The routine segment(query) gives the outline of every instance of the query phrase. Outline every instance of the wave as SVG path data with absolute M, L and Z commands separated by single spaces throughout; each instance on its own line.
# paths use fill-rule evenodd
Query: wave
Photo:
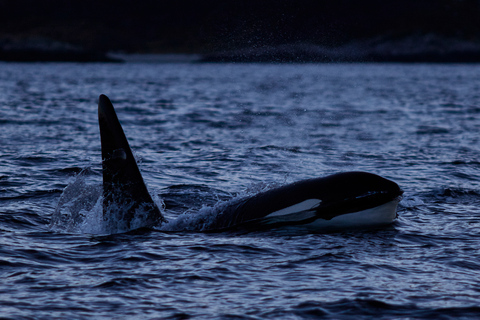
M 341 319 L 372 319 L 373 316 L 376 319 L 406 318 L 425 319 L 447 319 L 476 318 L 480 311 L 480 307 L 475 306 L 467 307 L 426 308 L 410 303 L 391 303 L 377 299 L 358 299 L 342 299 L 338 301 L 330 302 L 321 302 L 311 301 L 300 303 L 287 312 L 279 310 L 263 315 L 270 318 L 274 314 L 279 317 L 288 314 L 292 314 L 304 318 L 310 318 L 315 317 Z

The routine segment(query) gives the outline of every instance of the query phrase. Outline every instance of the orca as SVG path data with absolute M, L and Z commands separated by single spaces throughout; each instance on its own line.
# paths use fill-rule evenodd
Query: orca
M 387 225 L 393 222 L 397 216 L 396 209 L 403 193 L 397 183 L 375 174 L 364 172 L 344 172 L 323 177 L 300 181 L 259 193 L 253 196 L 229 202 L 208 227 L 208 231 L 220 231 L 240 228 L 253 229 L 264 229 L 288 226 L 303 226 L 310 229 L 324 229 L 365 228 Z M 103 178 L 103 211 L 104 219 L 111 219 L 112 214 L 116 218 L 125 220 L 129 228 L 134 228 L 133 221 L 138 213 L 145 214 L 142 227 L 150 227 L 167 222 L 150 195 L 145 184 L 121 125 L 111 102 L 107 96 L 99 95 L 98 114 L 101 139 Z

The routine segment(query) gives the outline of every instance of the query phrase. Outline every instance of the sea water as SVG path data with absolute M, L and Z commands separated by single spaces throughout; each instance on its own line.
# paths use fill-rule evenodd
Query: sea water
M 0 64 L 0 309 L 1 319 L 196 319 L 464 319 L 480 317 L 480 64 L 245 64 L 131 63 L 121 64 Z M 201 225 L 230 200 L 291 182 L 351 170 L 372 172 L 397 182 L 405 192 L 398 209 L 398 220 L 391 226 L 374 230 L 316 233 L 289 229 L 249 232 L 204 233 Z M 96 100 L 101 93 L 111 97 L 149 189 L 170 222 L 159 227 L 115 234 L 101 225 L 101 159 Z

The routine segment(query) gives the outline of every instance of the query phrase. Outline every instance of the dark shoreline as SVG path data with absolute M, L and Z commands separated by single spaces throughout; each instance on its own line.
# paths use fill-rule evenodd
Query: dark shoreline
M 204 61 L 280 62 L 393 61 L 429 61 L 434 62 L 479 61 L 478 55 L 480 42 L 480 3 L 472 0 L 407 0 L 401 1 L 375 0 L 300 0 L 266 0 L 262 1 L 244 0 L 206 0 L 201 2 L 193 0 L 140 0 L 134 3 L 126 0 L 49 0 L 43 1 L 19 0 L 15 1 L 0 1 L 0 52 L 3 56 L 2 60 L 17 61 L 111 61 L 106 52 L 140 53 L 147 54 L 199 54 L 204 56 Z M 11 50 L 2 45 L 5 39 L 16 42 L 39 38 L 54 42 L 65 44 L 67 49 L 40 50 L 24 43 L 25 49 Z M 409 46 L 411 53 L 404 49 L 405 43 L 394 38 L 416 38 L 420 45 L 414 44 Z M 448 40 L 445 45 L 428 44 L 429 35 Z M 478 48 L 464 48 L 458 43 L 470 43 Z M 372 39 L 384 40 L 387 44 L 376 43 Z M 306 51 L 299 46 L 311 46 Z M 400 46 L 400 53 L 396 52 L 395 46 Z M 359 42 L 367 45 L 360 47 Z M 416 47 L 424 48 L 419 52 Z
M 419 62 L 442 63 L 471 63 L 480 62 L 480 44 L 451 38 L 443 37 L 433 34 L 414 34 L 402 37 L 377 37 L 372 39 L 358 40 L 341 46 L 333 47 L 322 46 L 304 43 L 233 50 L 208 54 L 202 57 L 201 62 L 251 62 L 304 63 L 311 62 L 324 63 L 347 62 L 400 62 L 404 63 Z
M 72 45 L 68 43 L 61 42 L 46 38 L 40 37 L 18 38 L 8 37 L 0 40 L 0 61 L 17 62 L 122 62 L 122 60 L 115 58 L 109 56 L 105 53 L 93 50 L 87 50 L 79 46 Z

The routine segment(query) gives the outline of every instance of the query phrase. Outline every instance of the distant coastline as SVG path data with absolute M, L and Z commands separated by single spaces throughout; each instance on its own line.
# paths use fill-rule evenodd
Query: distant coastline
M 92 50 L 87 50 L 78 46 L 41 37 L 33 37 L 21 38 L 7 37 L 0 40 L 0 61 L 17 62 L 122 62 L 122 60 L 117 58 L 112 57 L 105 53 Z
M 304 43 L 290 44 L 220 51 L 206 54 L 158 53 L 103 53 L 44 38 L 33 38 L 18 40 L 0 40 L 0 61 L 19 62 L 112 62 L 171 63 L 222 63 L 226 62 L 245 63 L 295 63 L 378 62 L 425 62 L 448 63 L 473 63 L 480 62 L 480 44 L 476 43 L 438 36 L 433 34 L 423 35 L 416 34 L 411 36 L 401 37 L 380 37 L 369 39 L 353 41 L 342 46 L 330 47 Z
M 226 51 L 203 55 L 201 62 L 261 62 L 294 63 L 319 62 L 323 63 L 346 62 L 423 62 L 450 63 L 469 63 L 480 62 L 480 44 L 431 34 L 415 34 L 401 37 L 389 37 L 383 36 L 370 39 L 356 40 L 341 46 L 331 47 L 302 43 L 260 47 Z
M 343 0 L 339 1 L 319 0 L 265 0 L 261 1 L 245 0 L 204 1 L 186 0 L 141 0 L 132 5 L 131 1 L 121 0 L 76 0 L 66 1 L 56 0 L 42 1 L 19 0 L 0 2 L 0 61 L 97 61 L 120 62 L 109 53 L 135 54 L 200 55 L 203 62 L 459 62 L 480 62 L 480 5 L 478 1 L 438 0 L 405 0 L 401 1 L 369 0 Z

